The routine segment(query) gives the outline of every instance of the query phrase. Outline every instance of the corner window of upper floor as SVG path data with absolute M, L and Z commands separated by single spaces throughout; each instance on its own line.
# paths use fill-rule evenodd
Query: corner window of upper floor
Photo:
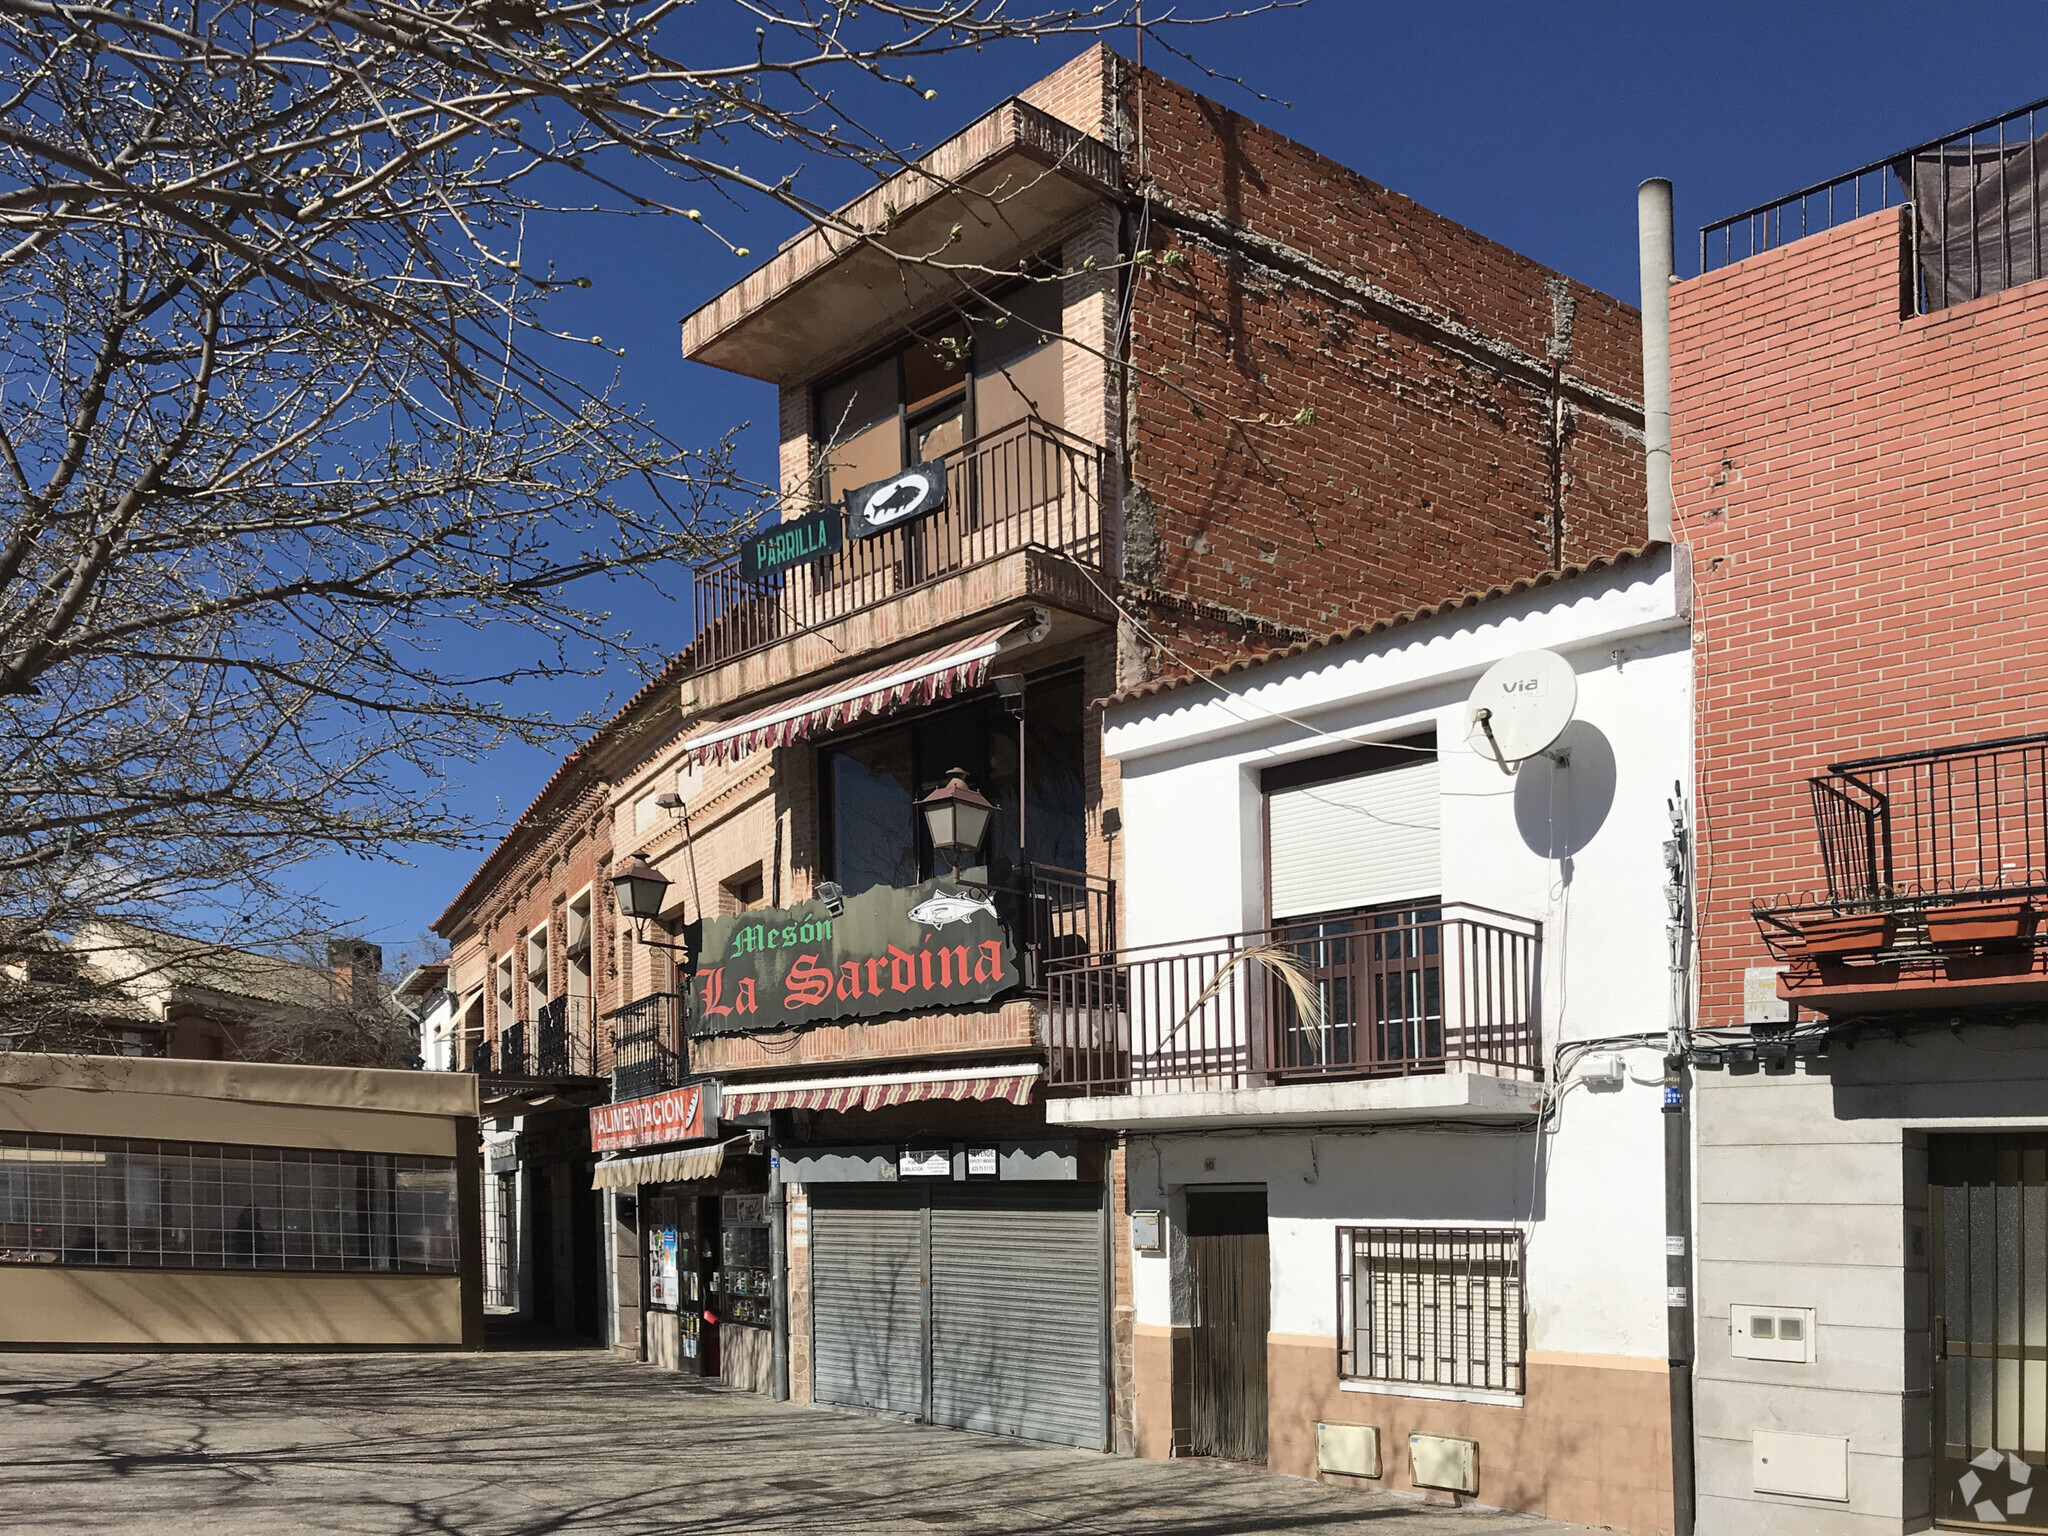
M 1054 277 L 1032 277 L 978 304 L 972 317 L 928 328 L 910 342 L 835 379 L 814 391 L 812 437 L 821 466 L 819 494 L 830 502 L 913 464 L 935 460 L 1034 418 L 1057 428 L 1064 425 L 1060 282 Z
M 951 870 L 932 848 L 916 801 L 945 782 L 950 769 L 964 769 L 969 783 L 996 805 L 979 864 L 961 870 L 965 878 L 1005 887 L 1017 884 L 1027 863 L 1075 872 L 1086 870 L 1086 722 L 1081 673 L 1073 668 L 1026 680 L 1021 721 L 993 695 L 930 712 L 819 749 L 821 838 L 826 874 L 851 895 L 879 886 L 904 888 Z

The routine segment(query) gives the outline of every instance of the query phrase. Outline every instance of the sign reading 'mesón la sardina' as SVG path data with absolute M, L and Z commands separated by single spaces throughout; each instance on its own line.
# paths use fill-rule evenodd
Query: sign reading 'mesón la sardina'
M 944 879 L 905 889 L 878 887 L 847 899 L 841 916 L 829 917 L 819 901 L 784 910 L 761 910 L 707 921 L 690 997 L 691 1030 L 701 1034 L 771 1031 L 822 1022 L 986 1002 L 1017 986 L 1020 979 L 1011 928 L 998 907 L 1000 895 Z

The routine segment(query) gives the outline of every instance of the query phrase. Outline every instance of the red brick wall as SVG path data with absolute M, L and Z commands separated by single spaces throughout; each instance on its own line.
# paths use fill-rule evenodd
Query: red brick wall
M 1674 476 L 1680 535 L 1694 550 L 1703 967 L 1701 1023 L 1740 1023 L 1742 969 L 1770 962 L 1748 915 L 1751 899 L 1823 886 L 1804 780 L 1831 761 L 2041 730 L 2048 717 L 2048 653 L 2038 641 L 2048 614 L 2048 448 L 2027 423 L 2048 405 L 2048 283 L 2038 283 L 1932 316 L 1901 317 L 1901 213 L 1893 209 L 1680 285 L 1673 290 Z
M 1154 180 L 1155 214 L 1137 244 L 1185 261 L 1140 269 L 1132 328 L 1133 478 L 1151 500 L 1157 555 L 1136 537 L 1140 579 L 1166 593 L 1319 635 L 1544 569 L 1552 562 L 1552 514 L 1562 514 L 1561 561 L 1571 563 L 1641 542 L 1644 526 L 1639 427 L 1640 347 L 1636 313 L 1179 87 L 1144 75 L 1144 168 Z

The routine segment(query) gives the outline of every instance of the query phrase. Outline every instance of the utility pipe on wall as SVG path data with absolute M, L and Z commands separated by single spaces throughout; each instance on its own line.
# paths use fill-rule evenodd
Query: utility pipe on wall
M 1638 189 L 1639 245 L 1648 539 L 1669 544 L 1672 538 L 1673 490 L 1671 455 L 1671 399 L 1669 289 L 1674 273 L 1672 183 L 1665 178 L 1643 180 Z

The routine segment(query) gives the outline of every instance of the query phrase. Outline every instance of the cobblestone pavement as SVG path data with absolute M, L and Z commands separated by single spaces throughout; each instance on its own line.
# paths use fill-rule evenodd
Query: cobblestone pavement
M 0 1531 L 229 1536 L 353 1533 L 455 1536 L 561 1533 L 790 1533 L 1126 1536 L 1248 1536 L 1285 1531 L 1357 1536 L 1540 1536 L 1584 1529 L 1521 1517 L 1421 1507 L 1410 1501 L 1200 1463 L 1141 1462 L 769 1401 L 707 1388 L 598 1352 L 538 1352 L 473 1355 L 0 1355 Z

